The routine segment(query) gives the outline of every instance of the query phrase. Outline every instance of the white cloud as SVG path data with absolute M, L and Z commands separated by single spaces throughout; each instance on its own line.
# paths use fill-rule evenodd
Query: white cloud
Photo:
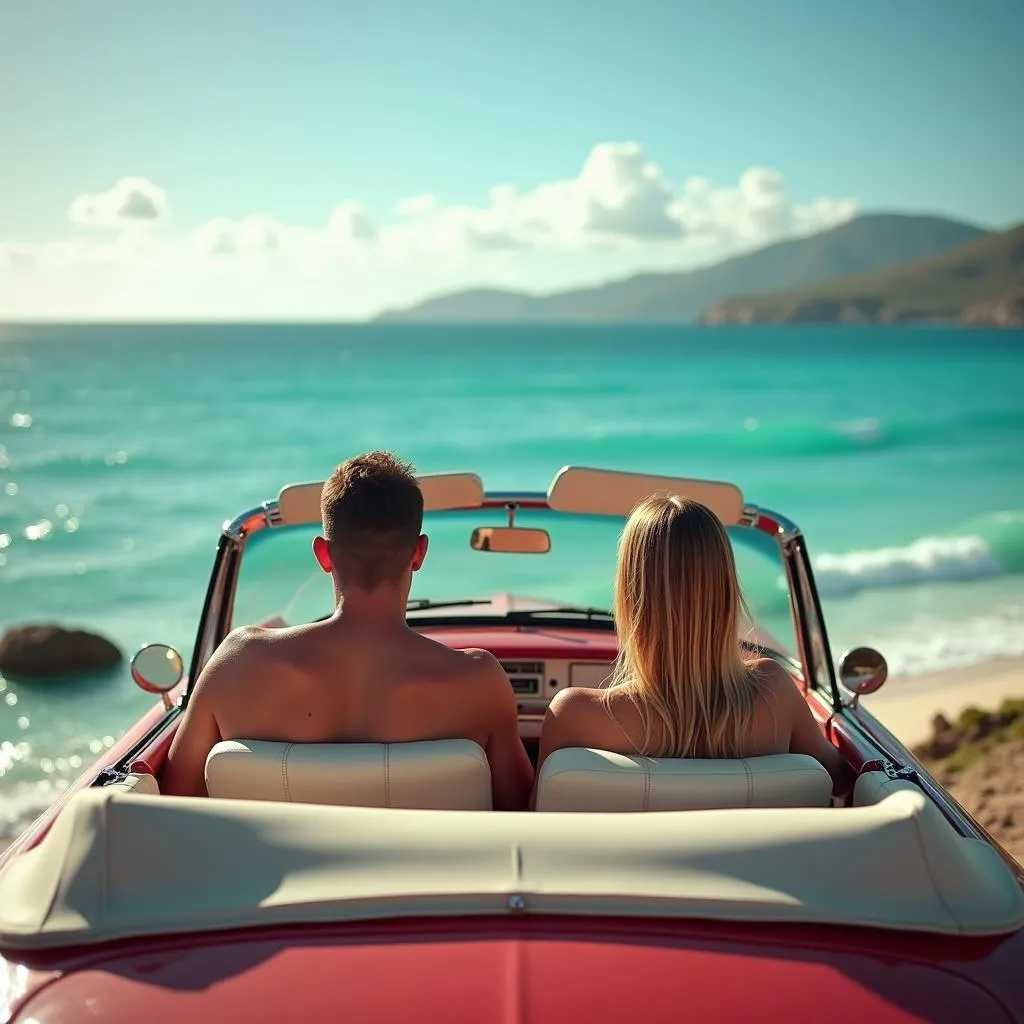
M 73 200 L 68 210 L 68 216 L 72 223 L 85 226 L 120 227 L 157 222 L 165 218 L 167 213 L 167 203 L 165 191 L 144 177 L 126 177 L 121 179 L 107 192 L 80 195 Z
M 850 199 L 819 198 L 808 205 L 795 204 L 789 196 L 782 175 L 774 169 L 755 167 L 744 172 L 735 186 L 719 187 L 705 177 L 688 178 L 681 190 L 674 188 L 637 142 L 609 142 L 593 147 L 575 178 L 542 183 L 525 192 L 508 183 L 492 188 L 485 206 L 441 206 L 431 193 L 402 200 L 395 209 L 403 221 L 380 232 L 389 252 L 432 254 L 529 248 L 571 251 L 651 248 L 683 255 L 688 251 L 745 247 L 832 226 L 856 213 L 856 204 Z
M 401 217 L 408 217 L 412 218 L 424 216 L 433 212 L 440 206 L 436 197 L 430 193 L 425 193 L 419 195 L 402 199 L 397 202 L 395 208 L 396 214 Z
M 783 176 L 775 168 L 753 167 L 741 174 L 737 187 L 718 188 L 706 178 L 691 178 L 684 185 L 681 196 L 672 204 L 671 215 L 680 221 L 691 236 L 701 236 L 727 250 L 768 243 L 797 234 L 806 234 L 832 227 L 854 216 L 857 211 L 857 203 L 849 198 L 819 198 L 806 205 L 794 203 L 788 193 Z
M 31 247 L 10 243 L 0 243 L 0 270 L 8 269 L 13 270 L 29 270 L 35 267 L 37 262 L 36 256 Z
M 350 200 L 340 203 L 332 212 L 328 221 L 328 231 L 335 240 L 345 243 L 350 242 L 368 242 L 376 239 L 378 231 L 376 223 L 366 207 L 362 203 Z
M 588 203 L 586 229 L 634 238 L 673 238 L 683 234 L 682 224 L 670 216 L 669 210 L 673 196 L 658 167 L 646 160 L 641 146 L 635 142 L 602 144 L 592 150 L 576 183 L 586 196 Z
M 263 215 L 251 215 L 238 222 L 234 222 L 226 218 L 217 218 L 196 229 L 192 234 L 193 241 L 200 252 L 215 256 L 223 256 L 246 252 L 267 252 L 277 250 L 280 244 L 283 227 L 275 221 Z
M 645 270 L 684 269 L 790 236 L 823 230 L 852 217 L 858 208 L 852 199 L 821 196 L 800 203 L 791 197 L 779 170 L 753 166 L 726 185 L 693 175 L 674 185 L 635 142 L 606 142 L 592 148 L 574 177 L 543 182 L 524 189 L 508 182 L 493 186 L 482 203 L 444 205 L 430 191 L 398 200 L 391 219 L 379 224 L 362 202 L 343 200 L 317 225 L 299 228 L 257 213 L 240 219 L 214 218 L 184 234 L 124 229 L 100 238 L 88 233 L 46 243 L 0 242 L 0 316 L 47 316 L 64 307 L 78 316 L 126 316 L 367 315 L 379 307 L 407 303 L 437 292 L 482 285 L 541 291 L 584 285 Z M 166 193 L 145 178 L 123 178 L 107 193 L 78 196 L 68 213 L 75 224 L 126 227 L 163 221 L 168 209 Z

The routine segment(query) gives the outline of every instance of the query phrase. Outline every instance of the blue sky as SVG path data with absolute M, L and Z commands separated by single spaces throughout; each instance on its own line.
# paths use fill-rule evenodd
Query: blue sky
M 234 308 L 248 301 L 254 272 L 281 282 L 284 306 L 327 300 L 293 290 L 326 260 L 341 259 L 349 278 L 373 281 L 356 302 L 335 298 L 337 315 L 362 315 L 378 306 L 462 284 L 493 283 L 545 288 L 614 276 L 647 266 L 687 266 L 800 230 L 823 228 L 857 209 L 927 210 L 999 227 L 1024 218 L 1024 133 L 1019 129 L 1024 91 L 1024 2 L 989 0 L 973 9 L 961 0 L 709 2 L 521 2 L 513 6 L 471 2 L 198 0 L 0 0 L 0 242 L 7 247 L 6 271 L 0 268 L 0 315 L 32 312 L 25 302 L 85 315 L 104 313 L 81 301 L 110 265 L 126 260 L 146 295 L 159 265 L 164 281 L 188 278 L 193 293 L 232 292 Z M 575 182 L 594 147 L 629 142 L 641 149 L 604 153 L 584 186 L 552 196 L 545 209 L 594 201 L 615 212 L 615 227 L 596 234 L 586 215 L 546 230 L 559 244 L 525 236 L 527 220 L 540 230 L 536 203 L 495 201 L 489 190 L 507 182 L 528 198 L 542 184 Z M 714 216 L 673 208 L 693 246 L 631 222 L 624 205 L 649 208 L 647 163 L 655 165 L 666 201 L 682 202 L 687 180 L 709 179 Z M 160 208 L 145 226 L 125 217 L 68 216 L 76 196 L 102 197 L 128 177 Z M 199 250 L 225 257 L 245 251 L 249 269 L 182 266 L 184 240 L 199 238 Z M 416 236 L 387 232 L 398 202 L 426 194 Z M 303 252 L 304 270 L 255 268 L 256 252 Z M 316 248 L 333 211 L 347 203 L 334 234 L 345 253 Z M 750 220 L 749 213 L 784 192 L 788 212 Z M 751 167 L 774 175 L 740 183 Z M 122 313 L 145 313 L 145 294 Z M 210 312 L 209 299 L 197 300 L 196 313 Z M 750 202 L 738 212 L 737 188 Z

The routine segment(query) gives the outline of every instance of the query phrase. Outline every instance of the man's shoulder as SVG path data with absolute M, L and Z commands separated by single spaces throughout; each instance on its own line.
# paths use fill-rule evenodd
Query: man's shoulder
M 500 670 L 500 664 L 488 650 L 476 648 L 456 648 L 434 638 L 416 634 L 413 640 L 413 644 L 420 654 L 443 671 L 470 674 L 476 671 Z
M 227 635 L 218 647 L 202 672 L 200 678 L 207 689 L 212 681 L 222 685 L 236 675 L 240 669 L 248 669 L 255 660 L 264 663 L 272 645 L 272 634 L 277 631 L 255 626 L 246 626 L 237 628 Z
M 511 691 L 506 674 L 497 658 L 489 651 L 479 648 L 451 648 L 439 644 L 440 650 L 435 651 L 436 659 L 432 663 L 432 673 L 438 679 L 454 685 L 468 687 L 478 694 Z
M 454 664 L 460 666 L 461 674 L 467 677 L 499 681 L 507 685 L 507 677 L 498 659 L 489 650 L 478 648 L 468 648 L 464 649 L 451 649 Z
M 235 629 L 230 632 L 218 648 L 216 653 L 224 659 L 234 659 L 248 656 L 257 650 L 265 651 L 274 639 L 284 639 L 281 635 L 284 631 L 257 626 L 247 625 Z

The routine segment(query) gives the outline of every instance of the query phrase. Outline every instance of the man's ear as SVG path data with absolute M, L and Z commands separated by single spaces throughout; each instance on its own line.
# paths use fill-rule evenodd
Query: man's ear
M 411 567 L 414 572 L 419 570 L 423 564 L 427 553 L 429 541 L 427 535 L 421 534 L 416 543 Z
M 330 574 L 333 569 L 333 564 L 328 543 L 326 539 L 322 536 L 318 536 L 313 539 L 312 547 L 313 553 L 316 560 L 323 572 Z

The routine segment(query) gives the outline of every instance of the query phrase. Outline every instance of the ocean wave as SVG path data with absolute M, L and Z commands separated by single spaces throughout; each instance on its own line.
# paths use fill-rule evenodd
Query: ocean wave
M 498 438 L 493 433 L 474 429 L 462 441 L 420 445 L 419 462 L 433 466 L 475 464 L 482 453 L 490 463 L 540 465 L 550 462 L 553 454 L 562 462 L 586 461 L 635 467 L 639 453 L 647 464 L 664 465 L 684 454 L 703 458 L 724 457 L 792 458 L 847 454 L 889 447 L 894 442 L 880 421 L 869 420 L 823 424 L 770 423 L 750 417 L 734 426 L 715 427 L 670 422 L 586 420 L 560 425 L 545 421 L 532 429 Z
M 84 476 L 107 474 L 114 470 L 176 470 L 181 468 L 181 460 L 162 456 L 155 453 L 133 453 L 117 447 L 103 454 L 85 454 L 72 452 L 48 451 L 12 458 L 10 468 L 12 472 L 43 477 L 78 478 Z
M 751 416 L 728 423 L 693 420 L 681 421 L 676 413 L 617 416 L 604 407 L 591 418 L 581 414 L 563 418 L 554 415 L 504 423 L 500 433 L 480 428 L 478 422 L 460 438 L 431 443 L 420 440 L 421 460 L 444 466 L 486 453 L 489 460 L 534 463 L 548 461 L 555 444 L 565 459 L 598 458 L 603 464 L 620 459 L 634 465 L 640 440 L 644 459 L 655 464 L 686 454 L 711 457 L 807 458 L 961 444 L 967 431 L 1024 430 L 1024 414 L 1016 410 L 990 410 L 943 420 L 895 420 L 873 417 L 828 421 L 768 419 Z
M 1001 613 L 975 617 L 958 622 L 946 621 L 930 622 L 927 626 L 903 630 L 900 636 L 878 640 L 878 646 L 885 654 L 891 677 L 916 676 L 949 669 L 966 667 L 1000 659 L 1024 657 L 1024 608 L 1010 607 Z
M 854 551 L 838 554 L 825 553 L 813 559 L 814 571 L 819 590 L 825 597 L 842 597 L 866 590 L 976 580 L 1024 571 L 1024 510 L 1011 510 L 982 517 L 967 525 L 963 532 L 955 535 L 922 537 L 907 545 Z
M 968 536 L 951 538 L 925 537 L 907 546 L 857 551 L 841 554 L 824 554 L 815 559 L 815 574 L 820 592 L 826 597 L 846 596 L 863 590 L 939 582 L 966 581 L 1001 575 L 1004 569 L 985 542 L 979 537 Z

